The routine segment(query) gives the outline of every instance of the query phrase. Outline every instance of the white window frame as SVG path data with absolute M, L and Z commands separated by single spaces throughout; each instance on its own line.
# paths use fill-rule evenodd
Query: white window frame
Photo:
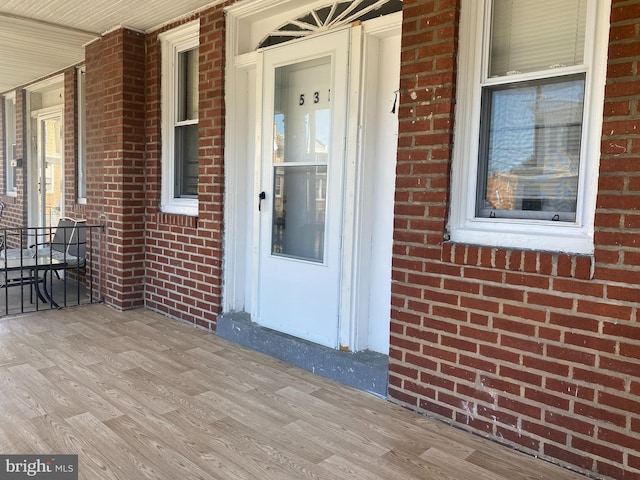
M 4 95 L 4 133 L 5 169 L 5 196 L 17 197 L 17 186 L 14 181 L 13 174 L 17 168 L 14 148 L 15 148 L 17 140 L 17 123 L 16 100 L 15 92 L 11 92 Z M 7 104 L 13 102 L 13 118 L 9 120 Z M 9 134 L 9 129 L 13 129 L 11 137 Z
M 87 186 L 86 177 L 86 79 L 85 75 L 86 71 L 84 66 L 77 68 L 77 158 L 76 162 L 77 174 L 76 184 L 77 200 L 77 204 L 86 204 L 86 190 Z
M 454 242 L 497 247 L 554 251 L 581 254 L 593 254 L 594 223 L 603 115 L 604 92 L 611 0 L 588 0 L 584 64 L 550 70 L 544 78 L 586 72 L 585 104 L 576 218 L 575 223 L 525 219 L 485 218 L 476 216 L 476 204 L 481 109 L 480 104 L 483 84 L 483 69 L 488 53 L 488 42 L 486 33 L 490 24 L 491 0 L 463 0 L 460 27 L 456 111 L 455 141 L 453 151 L 451 208 L 448 225 L 448 238 Z M 524 81 L 539 77 L 539 71 L 532 74 L 518 74 L 509 77 L 509 81 Z
M 162 100 L 162 159 L 161 208 L 162 212 L 198 216 L 198 198 L 175 198 L 175 129 L 176 125 L 175 118 L 176 114 L 177 90 L 176 73 L 178 54 L 184 51 L 199 47 L 199 21 L 194 21 L 167 32 L 159 35 L 161 44 L 162 74 L 161 96 Z

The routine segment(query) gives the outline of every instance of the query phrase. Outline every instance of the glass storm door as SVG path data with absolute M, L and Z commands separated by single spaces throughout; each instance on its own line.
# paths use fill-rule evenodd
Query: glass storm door
M 344 150 L 346 133 L 347 66 L 350 34 L 347 29 L 338 32 L 270 49 L 264 52 L 263 63 L 263 100 L 261 191 L 257 199 L 260 221 L 257 322 L 264 326 L 333 348 L 337 347 L 340 296 Z
M 38 144 L 37 155 L 38 159 L 37 178 L 37 190 L 38 194 L 37 205 L 37 218 L 38 226 L 45 227 L 56 226 L 59 220 L 64 214 L 64 201 L 63 150 L 62 125 L 62 116 L 60 112 L 38 116 Z

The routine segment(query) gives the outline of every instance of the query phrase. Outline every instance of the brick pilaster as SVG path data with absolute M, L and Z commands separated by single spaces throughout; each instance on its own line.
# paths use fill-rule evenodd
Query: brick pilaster
M 145 34 L 119 28 L 87 46 L 86 54 L 87 108 L 87 214 L 93 222 L 106 224 L 106 246 L 102 263 L 105 269 L 103 278 L 107 303 L 124 309 L 142 305 L 144 298 L 144 201 L 145 181 L 144 170 L 145 146 Z

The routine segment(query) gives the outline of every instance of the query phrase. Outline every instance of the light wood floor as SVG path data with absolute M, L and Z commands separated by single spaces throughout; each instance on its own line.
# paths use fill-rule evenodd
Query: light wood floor
M 100 304 L 0 319 L 0 454 L 78 453 L 81 480 L 204 479 L 236 480 L 339 479 L 530 480 L 536 479 L 565 480 L 586 478 L 405 410 L 373 396 L 340 385 L 196 329 L 141 309 L 122 313 Z

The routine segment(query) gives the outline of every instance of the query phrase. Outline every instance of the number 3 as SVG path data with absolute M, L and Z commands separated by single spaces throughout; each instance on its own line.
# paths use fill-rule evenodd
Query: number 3
M 319 103 L 319 92 L 317 91 L 315 92 L 314 93 L 314 102 L 315 104 Z

